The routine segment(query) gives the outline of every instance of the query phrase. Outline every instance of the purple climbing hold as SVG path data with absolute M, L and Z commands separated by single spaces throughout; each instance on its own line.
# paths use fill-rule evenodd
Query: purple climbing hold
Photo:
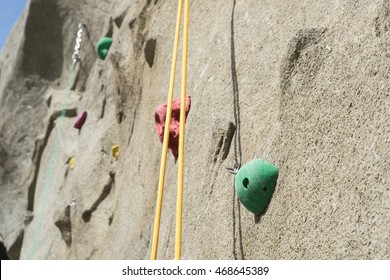
M 87 112 L 85 111 L 83 111 L 83 112 L 79 114 L 74 124 L 74 128 L 81 129 L 81 128 L 83 125 L 85 121 L 87 116 Z

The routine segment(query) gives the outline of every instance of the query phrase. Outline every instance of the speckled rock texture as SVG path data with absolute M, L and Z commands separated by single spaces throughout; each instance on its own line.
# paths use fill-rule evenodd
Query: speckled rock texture
M 390 259 L 390 0 L 289 1 L 217 0 L 213 1 L 191 1 L 187 91 L 192 100 L 186 128 L 183 227 L 183 259 Z M 31 0 L 0 54 L 0 233 L 10 259 L 149 259 L 150 253 L 162 145 L 154 129 L 154 108 L 166 101 L 176 16 L 176 1 L 160 0 L 127 1 L 121 0 L 92 1 Z M 234 193 L 234 176 L 225 170 L 241 165 L 255 158 L 262 158 L 279 167 L 279 178 L 268 208 L 261 216 L 255 216 L 240 204 Z M 158 255 L 159 259 L 173 259 L 174 249 L 177 164 L 169 152 Z M 86 26 L 80 51 L 81 61 L 77 66 L 65 117 L 60 116 L 64 102 L 78 23 L 85 18 Z M 98 60 L 95 49 L 97 41 L 103 37 L 113 37 L 113 43 L 105 60 Z M 88 111 L 88 117 L 80 131 L 72 127 L 77 115 L 83 111 Z M 181 71 L 179 66 L 174 98 L 179 97 Z M 119 159 L 110 155 L 113 145 L 119 145 Z M 76 156 L 74 169 L 70 170 L 68 161 Z

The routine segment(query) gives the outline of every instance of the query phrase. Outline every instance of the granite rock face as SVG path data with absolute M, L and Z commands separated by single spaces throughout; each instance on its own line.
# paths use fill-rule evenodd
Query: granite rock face
M 390 0 L 362 1 L 255 1 L 212 1 L 191 1 L 187 90 L 192 102 L 186 125 L 185 178 L 183 221 L 183 259 L 390 259 Z M 154 129 L 154 108 L 166 101 L 176 16 L 176 1 L 151 0 L 137 1 L 112 0 L 98 1 L 30 0 L 0 55 L 0 233 L 9 257 L 15 259 L 149 259 L 150 253 L 162 145 Z M 279 179 L 268 209 L 256 218 L 240 204 L 234 193 L 234 177 L 225 168 L 244 164 L 255 158 L 262 158 L 279 167 Z M 173 259 L 174 247 L 177 166 L 173 156 L 169 153 L 162 214 L 158 258 Z M 78 24 L 83 18 L 86 24 L 80 51 L 81 60 L 74 70 L 75 78 L 68 83 Z M 95 47 L 101 37 L 113 37 L 113 43 L 104 62 L 98 59 Z M 72 127 L 77 114 L 88 111 L 88 117 L 80 131 Z M 179 97 L 181 71 L 179 66 L 174 98 Z M 119 156 L 117 160 L 110 154 L 113 145 L 119 145 Z M 76 157 L 73 171 L 68 164 L 72 157 Z

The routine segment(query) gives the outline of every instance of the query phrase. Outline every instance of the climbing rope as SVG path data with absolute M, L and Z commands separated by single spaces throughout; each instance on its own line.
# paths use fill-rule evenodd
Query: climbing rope
M 70 97 L 72 85 L 74 80 L 76 63 L 80 60 L 79 53 L 82 35 L 82 30 L 84 26 L 84 20 L 78 25 L 78 29 L 75 48 L 72 57 L 72 64 L 70 68 L 69 75 L 67 82 L 65 97 L 58 123 L 54 144 L 50 157 L 49 164 L 48 172 L 44 182 L 43 192 L 40 201 L 40 205 L 37 217 L 37 220 L 31 247 L 28 254 L 28 259 L 32 259 L 36 251 L 36 247 L 38 239 L 46 204 L 49 188 L 52 182 L 54 171 L 56 165 L 57 155 L 59 150 L 59 146 L 62 133 L 62 128 L 66 113 L 66 109 L 68 105 Z
M 172 102 L 173 100 L 174 86 L 176 70 L 176 66 L 178 53 L 178 48 L 180 32 L 181 17 L 182 11 L 182 0 L 178 0 L 178 6 L 176 26 L 174 44 L 172 60 L 171 68 L 169 89 L 168 94 L 167 109 L 163 142 L 162 153 L 160 165 L 158 192 L 156 204 L 156 208 L 155 217 L 153 238 L 152 243 L 151 260 L 156 260 L 157 256 L 158 243 L 159 235 L 161 214 L 162 206 L 163 194 L 165 178 L 166 162 L 168 149 L 169 135 L 169 129 L 171 121 Z
M 171 68 L 169 89 L 168 93 L 167 110 L 165 124 L 159 179 L 158 192 L 156 204 L 156 208 L 152 246 L 151 259 L 153 260 L 157 259 L 158 239 L 159 237 L 161 214 L 166 166 L 166 161 L 168 149 L 169 137 L 169 129 L 171 121 L 172 104 L 173 98 L 176 69 L 179 42 L 183 0 L 179 0 L 178 5 L 176 25 L 174 44 Z M 175 259 L 181 259 L 182 224 L 182 208 L 183 190 L 184 168 L 184 142 L 186 103 L 187 60 L 188 48 L 188 29 L 189 7 L 189 0 L 185 0 L 183 47 L 182 70 L 181 100 L 180 117 L 179 155 L 178 160 L 178 179 L 177 196 L 176 219 L 175 252 Z
M 184 24 L 183 37 L 182 69 L 181 99 L 180 118 L 180 125 L 179 146 L 178 169 L 178 179 L 177 196 L 176 219 L 176 230 L 175 253 L 175 259 L 180 261 L 181 255 L 182 233 L 182 211 L 183 191 L 184 169 L 184 143 L 185 137 L 186 107 L 186 94 L 187 72 L 188 41 L 189 10 L 189 0 L 185 0 Z
M 79 23 L 78 28 L 78 30 L 76 40 L 76 42 L 73 54 L 72 55 L 73 66 L 80 60 L 80 56 L 79 53 L 81 45 L 82 40 L 83 28 L 85 25 L 85 21 L 83 20 Z

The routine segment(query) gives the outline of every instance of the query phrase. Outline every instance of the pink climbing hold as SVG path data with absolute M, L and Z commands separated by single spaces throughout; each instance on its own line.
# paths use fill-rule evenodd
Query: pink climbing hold
M 81 129 L 81 128 L 83 125 L 85 121 L 87 116 L 87 112 L 85 111 L 83 111 L 83 112 L 79 114 L 74 124 L 74 128 Z
M 180 131 L 180 106 L 181 102 L 180 98 L 172 101 L 172 111 L 170 128 L 169 141 L 168 146 L 171 150 L 174 157 L 177 158 L 178 156 L 179 133 Z M 155 111 L 155 125 L 157 134 L 161 142 L 163 142 L 165 124 L 167 109 L 167 104 L 165 103 L 158 106 Z M 189 95 L 186 99 L 186 119 L 190 109 L 191 100 Z

